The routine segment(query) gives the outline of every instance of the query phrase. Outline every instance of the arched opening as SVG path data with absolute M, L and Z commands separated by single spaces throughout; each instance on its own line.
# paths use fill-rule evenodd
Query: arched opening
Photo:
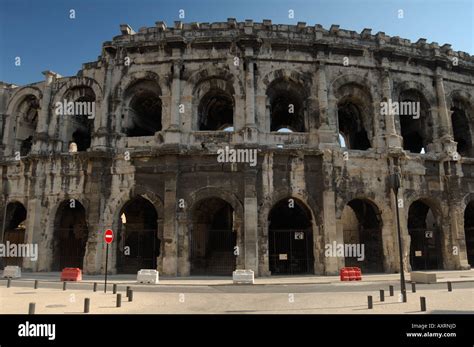
M 207 131 L 224 130 L 233 127 L 233 122 L 234 104 L 232 96 L 220 89 L 212 89 L 204 95 L 200 101 L 198 108 L 199 130 Z
M 32 148 L 33 138 L 35 134 L 38 121 L 38 116 L 40 108 L 40 102 L 34 95 L 27 95 L 19 105 L 17 112 L 17 122 L 15 131 L 15 150 L 19 150 L 21 156 L 25 156 L 29 154 Z
M 457 152 L 462 156 L 470 157 L 474 156 L 473 151 L 472 145 L 471 128 L 469 122 L 469 117 L 467 113 L 467 108 L 460 100 L 455 100 L 451 109 L 452 113 L 451 119 L 454 139 L 457 143 Z
M 345 146 L 350 149 L 361 150 L 368 150 L 371 146 L 366 129 L 365 129 L 361 112 L 361 108 L 355 103 L 347 99 L 342 101 L 338 105 L 338 116 L 339 132 L 343 137 L 345 141 Z
M 471 201 L 467 206 L 465 210 L 464 217 L 464 226 L 466 245 L 467 254 L 468 262 L 473 269 L 474 267 L 474 201 Z
M 270 120 L 270 131 L 274 132 L 278 131 L 282 132 L 281 129 L 287 129 L 296 132 L 303 132 L 307 131 L 307 125 L 305 122 L 305 95 L 303 88 L 298 84 L 291 80 L 284 78 L 272 82 L 267 91 Z M 283 131 L 287 133 L 291 131 Z
M 193 211 L 193 225 L 191 235 L 191 275 L 231 275 L 236 267 L 236 255 L 234 254 L 237 238 L 237 232 L 234 225 L 235 221 L 234 211 L 231 205 L 225 201 L 219 198 L 207 198 L 197 203 Z
M 441 259 L 440 230 L 437 220 L 437 216 L 427 204 L 421 200 L 417 200 L 410 205 L 408 217 L 408 230 L 411 238 L 410 251 L 410 262 L 412 271 L 423 270 L 434 270 L 441 269 L 442 265 Z
M 345 207 L 342 214 L 345 266 L 350 267 L 360 267 L 363 272 L 368 273 L 383 272 L 383 263 L 382 224 L 378 208 L 372 203 L 366 200 L 360 199 L 356 199 L 349 202 Z
M 285 274 L 303 274 L 314 273 L 313 236 L 311 213 L 305 205 L 296 199 L 292 198 L 280 200 L 272 209 L 269 215 L 269 229 L 268 233 L 269 247 L 269 257 L 270 271 L 272 275 Z
M 158 84 L 154 81 L 148 80 L 143 80 L 136 83 L 129 88 L 126 93 L 126 99 L 128 102 L 128 113 L 127 124 L 125 128 L 125 131 L 128 137 L 152 136 L 158 131 L 162 130 L 162 110 L 161 91 Z
M 61 203 L 56 212 L 53 251 L 53 271 L 62 271 L 65 267 L 83 268 L 83 264 L 88 237 L 88 228 L 85 209 L 79 201 L 72 199 Z
M 403 139 L 403 149 L 414 153 L 424 153 L 428 152 L 429 146 L 432 141 L 432 126 L 433 126 L 430 115 L 430 106 L 422 94 L 418 90 L 410 89 L 401 92 L 399 96 L 398 111 L 398 117 L 394 117 L 399 121 L 400 132 Z
M 139 269 L 157 269 L 157 258 L 160 254 L 161 241 L 158 237 L 158 216 L 155 207 L 145 198 L 138 196 L 127 203 L 122 209 L 120 213 L 119 229 L 117 241 L 117 273 L 132 273 L 136 274 Z
M 63 110 L 64 114 L 60 115 L 68 125 L 66 131 L 68 140 L 67 143 L 67 148 L 68 152 L 71 145 L 73 142 L 77 148 L 77 152 L 82 152 L 90 148 L 95 114 L 95 94 L 91 87 L 85 87 L 79 86 L 70 89 L 65 96 L 65 100 L 73 103 L 72 106 L 66 104 Z
M 21 203 L 17 202 L 12 202 L 7 205 L 6 216 L 5 229 L 5 233 L 3 239 L 3 243 L 8 247 L 13 244 L 17 245 L 24 244 L 25 240 L 26 223 L 27 213 L 26 209 Z M 23 257 L 5 257 L 4 265 L 6 266 L 11 265 L 22 266 Z

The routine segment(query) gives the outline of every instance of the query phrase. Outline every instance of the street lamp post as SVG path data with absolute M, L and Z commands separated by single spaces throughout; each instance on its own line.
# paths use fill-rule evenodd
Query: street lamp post
M 392 174 L 391 178 L 392 188 L 395 194 L 395 201 L 397 221 L 398 243 L 399 252 L 400 268 L 400 285 L 403 302 L 407 301 L 405 281 L 404 275 L 404 271 L 402 251 L 402 242 L 400 225 L 400 221 L 398 201 L 398 191 L 401 185 L 401 176 L 398 169 L 396 172 Z

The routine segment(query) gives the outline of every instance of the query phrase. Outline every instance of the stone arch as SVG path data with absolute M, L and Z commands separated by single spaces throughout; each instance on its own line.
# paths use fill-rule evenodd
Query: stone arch
M 438 200 L 433 197 L 423 195 L 419 195 L 408 198 L 406 203 L 405 214 L 406 227 L 408 232 L 409 248 L 409 262 L 411 270 L 442 269 L 448 266 L 447 262 L 450 245 L 450 227 L 449 222 L 446 217 L 446 213 Z M 429 237 L 425 235 L 427 231 L 432 231 L 432 236 Z M 434 225 L 428 225 L 429 222 Z M 417 218 L 422 217 L 422 219 Z
M 362 255 L 354 256 L 345 254 L 345 266 L 356 266 L 361 268 L 363 272 L 383 272 L 387 262 L 385 261 L 386 247 L 384 247 L 383 232 L 384 225 L 382 215 L 382 211 L 372 198 L 359 197 L 348 200 L 345 204 L 340 217 L 342 233 L 338 238 L 345 245 L 349 244 L 353 246 L 352 250 L 363 251 Z
M 229 92 L 232 90 L 232 94 L 238 95 L 240 96 L 245 95 L 245 90 L 244 85 L 239 76 L 234 74 L 229 70 L 225 68 L 215 66 L 203 68 L 192 73 L 186 81 L 183 91 L 183 96 L 191 96 L 195 94 L 196 87 L 201 83 L 208 80 L 213 79 L 220 79 L 225 81 Z
M 117 132 L 121 132 L 126 115 L 128 118 L 129 104 L 130 100 L 133 95 L 125 95 L 133 86 L 138 84 L 141 82 L 149 81 L 156 84 L 158 87 L 160 100 L 162 104 L 161 109 L 161 124 L 164 129 L 165 115 L 168 115 L 170 90 L 165 76 L 161 77 L 155 72 L 147 70 L 138 70 L 140 71 L 127 72 L 112 88 L 112 92 L 107 101 L 109 111 L 116 119 L 112 121 L 111 128 Z
M 135 137 L 138 136 L 152 136 L 158 131 L 163 129 L 164 118 L 166 105 L 162 102 L 168 98 L 163 95 L 162 84 L 158 75 L 154 73 L 143 71 L 145 72 L 129 74 L 123 84 L 124 88 L 120 93 L 120 113 L 116 116 L 122 121 L 116 125 L 120 125 L 120 131 L 125 132 L 127 136 Z
M 191 211 L 193 207 L 198 202 L 207 198 L 216 197 L 221 199 L 229 203 L 237 214 L 239 218 L 243 219 L 243 205 L 239 198 L 233 193 L 219 187 L 205 187 L 192 192 L 189 196 L 189 200 L 185 203 L 188 206 L 187 211 Z
M 88 210 L 89 201 L 86 199 L 80 199 L 70 196 L 64 196 L 57 199 L 53 209 L 55 214 L 50 216 L 49 224 L 51 227 L 51 239 L 49 242 L 51 249 L 53 250 L 51 259 L 50 268 L 56 271 L 60 271 L 65 267 L 78 267 L 85 270 L 86 262 L 86 258 L 88 251 L 89 242 L 95 239 L 94 233 L 89 231 Z
M 2 241 L 5 245 L 8 241 L 11 244 L 24 244 L 27 239 L 27 234 L 28 212 L 25 204 L 18 199 L 13 199 L 6 202 L 6 211 L 4 205 L 1 211 L 5 211 L 5 230 L 0 230 L 3 234 Z M 4 266 L 13 265 L 22 267 L 23 261 L 23 257 L 5 257 Z
M 43 94 L 42 96 L 42 92 L 39 87 L 33 86 L 26 86 L 17 89 L 10 98 L 6 108 L 6 113 L 7 115 L 11 115 L 18 106 L 25 96 L 31 95 L 35 96 L 38 100 L 42 100 Z
M 264 248 L 264 260 L 267 264 L 269 272 L 273 274 L 292 274 L 315 273 L 316 264 L 315 257 L 318 242 L 319 230 L 316 222 L 314 213 L 307 202 L 293 195 L 287 195 L 273 204 L 265 216 L 265 226 L 267 237 L 261 239 L 260 242 L 265 242 Z M 281 254 L 286 254 L 282 257 L 281 258 Z
M 293 198 L 301 202 L 311 214 L 313 238 L 314 273 L 323 275 L 324 271 L 324 246 L 323 223 L 321 212 L 322 208 L 309 196 L 296 191 L 292 192 L 287 189 L 280 189 L 274 191 L 271 196 L 267 196 L 259 205 L 258 227 L 258 234 L 259 274 L 263 276 L 270 276 L 269 241 L 269 226 L 268 217 L 273 207 L 280 201 Z
M 209 79 L 203 80 L 198 83 L 193 90 L 193 99 L 192 114 L 198 116 L 194 118 L 194 129 L 199 130 L 223 130 L 223 128 L 232 126 L 234 125 L 235 103 L 234 97 L 235 93 L 233 86 L 227 81 L 218 77 L 210 77 Z
M 310 76 L 305 75 L 299 71 L 287 69 L 277 69 L 279 70 L 274 70 L 270 72 L 258 81 L 261 90 L 267 90 L 270 85 L 279 79 L 283 79 L 287 80 L 292 81 L 297 84 L 299 84 L 303 86 L 305 90 L 305 97 L 309 97 L 308 93 L 310 89 L 312 82 Z
M 394 115 L 396 129 L 403 139 L 403 148 L 408 151 L 415 153 L 424 153 L 430 151 L 436 135 L 434 131 L 434 115 L 437 111 L 436 97 L 423 85 L 416 81 L 405 81 L 395 83 L 394 92 L 394 101 L 400 102 L 399 107 L 401 113 L 404 108 L 402 103 L 411 102 L 420 102 L 419 114 L 417 116 L 409 114 Z
M 142 185 L 136 185 L 129 190 L 123 191 L 114 198 L 107 205 L 109 206 L 104 210 L 103 219 L 104 230 L 111 228 L 115 232 L 119 232 L 120 228 L 120 222 L 121 214 L 125 206 L 136 197 L 141 197 L 143 198 L 152 204 L 157 214 L 157 238 L 161 241 L 159 247 L 159 255 L 157 258 L 157 267 L 159 271 L 162 271 L 162 263 L 165 239 L 164 238 L 163 230 L 164 204 L 162 198 L 147 187 Z M 115 273 L 117 270 L 117 247 L 111 247 L 111 267 Z
M 404 81 L 395 81 L 393 90 L 392 95 L 392 99 L 397 99 L 401 92 L 405 90 L 416 90 L 420 92 L 427 101 L 431 109 L 436 108 L 437 106 L 437 99 L 435 94 L 427 88 L 421 82 L 412 80 L 406 80 Z
M 31 149 L 34 137 L 37 131 L 37 127 L 41 113 L 42 92 L 38 87 L 28 86 L 27 87 L 19 88 L 10 99 L 8 103 L 4 128 L 3 140 L 4 144 L 10 147 L 12 152 L 18 150 L 22 156 L 28 154 Z M 26 115 L 22 112 L 28 112 L 28 110 L 19 110 L 23 106 L 36 109 L 36 116 L 32 119 L 24 119 Z
M 453 138 L 457 143 L 457 150 L 462 156 L 473 157 L 474 153 L 474 107 L 469 94 L 463 90 L 458 89 L 451 92 L 447 97 L 447 106 L 450 111 L 450 119 Z
M 331 85 L 337 112 L 337 124 L 339 133 L 343 135 L 346 141 L 346 148 L 353 149 L 366 150 L 374 146 L 374 139 L 376 131 L 375 126 L 375 114 L 373 100 L 373 92 L 372 88 L 366 79 L 362 77 L 354 78 L 354 75 L 342 75 L 333 81 Z
M 214 187 L 205 187 L 194 192 L 190 195 L 190 199 L 186 202 L 187 231 L 184 236 L 183 244 L 188 246 L 188 252 L 186 261 L 191 274 L 200 274 L 229 275 L 235 268 L 244 268 L 244 253 L 245 249 L 243 227 L 243 207 L 241 202 L 233 193 Z M 211 209 L 206 213 L 212 218 L 206 221 L 202 220 L 206 208 Z M 220 218 L 218 225 L 214 225 L 216 218 Z M 240 250 L 235 254 L 235 246 Z
M 99 83 L 94 79 L 87 77 L 68 77 L 70 78 L 59 79 L 56 83 L 64 82 L 53 96 L 49 106 L 50 112 L 53 116 L 50 123 L 48 132 L 51 137 L 60 136 L 63 142 L 63 150 L 75 151 L 75 146 L 70 146 L 73 141 L 79 149 L 79 151 L 88 149 L 91 146 L 93 133 L 100 127 L 101 117 L 107 117 L 102 113 L 103 103 L 103 90 Z M 95 111 L 94 120 L 81 114 L 81 117 L 55 117 L 56 107 L 57 103 L 63 103 L 63 100 L 71 101 L 78 102 L 76 101 L 94 103 Z
M 266 86 L 266 129 L 272 132 L 278 131 L 309 132 L 308 101 L 308 89 L 305 88 L 305 83 L 300 76 L 290 73 L 286 74 L 281 73 L 271 76 L 275 78 Z

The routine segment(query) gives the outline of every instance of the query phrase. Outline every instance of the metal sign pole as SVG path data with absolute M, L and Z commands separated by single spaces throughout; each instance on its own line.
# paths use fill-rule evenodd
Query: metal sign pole
M 109 243 L 106 243 L 106 256 L 105 273 L 105 278 L 104 293 L 108 292 L 107 291 L 107 274 L 108 268 L 107 270 L 108 266 L 108 257 Z

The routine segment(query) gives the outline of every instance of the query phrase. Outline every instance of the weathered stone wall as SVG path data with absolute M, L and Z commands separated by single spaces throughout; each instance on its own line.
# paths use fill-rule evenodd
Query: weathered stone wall
M 452 159 L 456 149 L 450 111 L 454 102 L 463 101 L 468 119 L 472 143 L 474 126 L 474 57 L 422 39 L 415 43 L 380 33 L 372 35 L 369 28 L 359 33 L 332 26 L 328 31 L 320 26 L 309 27 L 302 23 L 294 26 L 247 22 L 239 23 L 231 19 L 225 23 L 176 23 L 172 29 L 160 22 L 135 34 L 128 26 L 121 26 L 123 34 L 104 44 L 98 61 L 85 64 L 76 77 L 62 77 L 47 70 L 44 81 L 21 87 L 1 84 L 0 109 L 3 139 L 1 151 L 2 179 L 12 185 L 8 201 L 19 201 L 27 208 L 26 241 L 40 244 L 39 262 L 24 261 L 24 268 L 36 271 L 49 271 L 52 267 L 52 248 L 57 207 L 65 200 L 77 199 L 85 208 L 89 231 L 84 266 L 86 273 L 104 272 L 105 254 L 102 238 L 105 228 L 119 229 L 120 209 L 134 196 L 143 196 L 153 204 L 159 217 L 157 235 L 161 243 L 157 268 L 166 275 L 190 275 L 190 233 L 193 207 L 204 198 L 217 197 L 229 203 L 235 211 L 235 227 L 240 251 L 236 263 L 238 268 L 253 269 L 260 276 L 269 275 L 268 218 L 271 209 L 280 199 L 296 198 L 310 210 L 313 238 L 314 270 L 315 274 L 335 274 L 344 263 L 343 259 L 324 257 L 324 245 L 333 241 L 343 242 L 343 209 L 351 200 L 360 199 L 372 203 L 380 219 L 384 272 L 399 271 L 395 201 L 388 177 L 397 166 L 402 172 L 402 187 L 398 195 L 404 200 L 400 210 L 405 266 L 409 267 L 410 237 L 407 226 L 408 210 L 412 202 L 421 199 L 435 212 L 439 220 L 443 269 L 468 268 L 463 216 L 467 204 L 474 200 L 474 158 L 468 156 Z M 425 155 L 404 150 L 399 116 L 380 114 L 380 102 L 398 98 L 401 92 L 414 89 L 428 104 L 424 118 L 428 141 Z M 54 115 L 55 103 L 69 97 L 71 90 L 83 95 L 94 95 L 96 113 L 91 133 L 91 146 L 87 151 L 67 153 L 74 125 L 69 118 Z M 302 132 L 283 133 L 271 131 L 271 92 L 279 83 L 301 99 Z M 127 124 L 135 120 L 130 104 L 135 94 L 143 91 L 157 93 L 161 102 L 161 130 L 150 136 L 127 137 Z M 199 131 L 200 100 L 209 92 L 217 89 L 233 99 L 233 131 Z M 371 147 L 366 150 L 343 149 L 339 144 L 338 106 L 344 99 L 357 103 L 362 113 L 360 123 L 366 132 Z M 24 111 L 18 109 L 27 97 L 38 100 L 38 116 L 31 152 L 18 156 L 18 144 Z M 219 163 L 216 159 L 217 150 L 226 146 L 259 149 L 256 168 L 244 163 Z M 111 265 L 114 270 L 118 250 L 113 247 Z M 177 205 L 184 198 L 185 208 Z

